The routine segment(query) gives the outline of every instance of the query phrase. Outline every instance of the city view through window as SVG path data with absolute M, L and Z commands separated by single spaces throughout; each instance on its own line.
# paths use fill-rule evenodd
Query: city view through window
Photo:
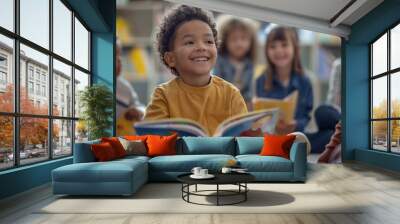
M 90 84 L 90 32 L 72 10 L 60 0 L 39 0 L 35 1 L 21 0 L 18 9 L 13 0 L 1 0 L 0 5 L 0 161 L 0 170 L 66 156 L 72 155 L 73 142 L 87 140 L 85 124 L 78 120 L 80 116 L 79 101 L 79 92 Z M 14 24 L 15 11 L 19 11 L 20 24 Z M 51 19 L 49 15 L 53 15 Z
M 400 25 L 397 25 L 385 33 L 370 45 L 371 57 L 371 112 L 371 144 L 373 149 L 377 150 L 400 153 L 400 93 L 399 89 L 400 83 Z

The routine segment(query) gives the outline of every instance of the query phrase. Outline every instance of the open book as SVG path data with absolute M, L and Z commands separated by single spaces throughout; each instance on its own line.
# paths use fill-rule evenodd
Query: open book
M 284 120 L 284 121 L 288 123 L 294 120 L 295 113 L 297 105 L 298 94 L 298 90 L 294 91 L 289 95 L 283 99 L 265 98 L 254 98 L 253 101 L 253 106 L 254 110 L 266 109 L 277 108 L 280 110 L 280 118 Z
M 239 115 L 227 119 L 218 126 L 213 136 L 240 136 L 244 132 L 250 129 L 261 129 L 264 133 L 267 132 L 271 133 L 274 132 L 278 116 L 278 109 L 270 109 L 268 110 L 261 110 Z M 137 122 L 134 126 L 137 134 L 142 135 L 148 134 L 167 135 L 173 132 L 177 132 L 179 136 L 208 136 L 207 130 L 198 123 L 189 119 L 177 118 L 167 119 Z

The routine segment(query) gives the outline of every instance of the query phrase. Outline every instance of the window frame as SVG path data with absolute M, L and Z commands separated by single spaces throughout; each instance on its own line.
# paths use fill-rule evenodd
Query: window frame
M 368 44 L 369 50 L 369 76 L 368 80 L 369 88 L 369 149 L 375 151 L 384 152 L 394 154 L 400 154 L 400 152 L 392 152 L 392 139 L 391 133 L 392 129 L 391 125 L 392 121 L 400 121 L 400 117 L 392 117 L 392 110 L 391 106 L 392 102 L 391 97 L 391 83 L 392 75 L 394 75 L 400 71 L 400 67 L 395 68 L 391 70 L 391 32 L 393 28 L 400 25 L 400 19 L 386 29 Z M 387 95 L 387 103 L 386 107 L 387 112 L 385 118 L 373 118 L 373 81 L 382 77 L 386 77 Z M 378 40 L 386 34 L 387 36 L 387 64 L 386 71 L 382 73 L 374 75 L 373 72 L 373 44 Z M 386 143 L 387 146 L 385 151 L 374 148 L 373 123 L 375 121 L 387 121 L 386 127 L 387 125 L 386 136 L 387 134 Z
M 72 94 L 71 105 L 74 105 L 76 94 L 74 86 L 75 78 L 75 69 L 76 69 L 88 75 L 89 81 L 88 86 L 92 86 L 92 68 L 91 53 L 92 45 L 91 43 L 92 31 L 80 16 L 72 8 L 65 0 L 59 0 L 71 13 L 70 24 L 71 22 L 71 59 L 67 59 L 53 51 L 53 20 L 54 22 L 53 13 L 53 0 L 48 0 L 49 8 L 49 45 L 48 49 L 27 39 L 20 35 L 20 0 L 13 0 L 14 19 L 14 32 L 0 26 L 0 35 L 13 39 L 12 66 L 12 73 L 14 81 L 14 108 L 13 112 L 4 112 L 0 111 L 0 116 L 9 117 L 13 118 L 13 166 L 0 168 L 0 172 L 25 166 L 41 163 L 52 160 L 73 156 L 75 139 L 75 130 L 76 122 L 80 118 L 75 116 L 75 108 L 71 107 L 71 113 L 69 116 L 53 115 L 53 58 L 71 67 L 71 92 Z M 46 115 L 21 113 L 20 108 L 20 87 L 21 83 L 20 76 L 20 45 L 22 44 L 48 56 L 48 81 L 45 86 L 45 93 L 48 98 L 48 111 Z M 46 158 L 37 162 L 21 164 L 20 157 L 20 118 L 46 118 L 48 123 L 47 150 L 48 154 Z M 53 155 L 54 150 L 53 143 L 53 123 L 58 120 L 71 121 L 71 153 L 67 155 L 57 156 Z M 88 32 L 88 70 L 75 63 L 75 18 L 81 23 Z M 33 70 L 33 79 L 30 79 L 30 75 L 28 71 L 30 67 L 28 62 L 27 67 L 26 81 L 33 81 L 34 85 L 39 82 L 42 86 L 41 71 L 39 74 L 39 79 L 36 83 L 36 69 Z M 41 93 L 37 96 L 43 97 Z

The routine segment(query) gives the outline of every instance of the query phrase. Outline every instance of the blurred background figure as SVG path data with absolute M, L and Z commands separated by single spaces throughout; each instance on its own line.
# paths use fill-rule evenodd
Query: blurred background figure
M 333 62 L 332 71 L 329 80 L 329 88 L 328 90 L 326 103 L 335 107 L 340 110 L 341 102 L 341 62 L 340 57 Z
M 313 107 L 313 94 L 311 82 L 304 73 L 300 57 L 300 50 L 297 35 L 295 30 L 291 28 L 278 26 L 272 29 L 268 34 L 265 45 L 266 69 L 261 76 L 256 79 L 256 93 L 257 97 L 280 99 L 284 99 L 295 91 L 299 92 L 298 93 L 297 105 L 294 120 L 288 124 L 286 120 L 280 119 L 276 127 L 276 132 L 282 134 L 287 134 L 296 131 L 304 131 L 310 119 L 310 113 Z
M 321 154 L 318 159 L 319 164 L 320 163 L 340 163 L 341 161 L 341 132 L 341 123 L 339 122 L 335 127 L 335 131 L 331 138 L 329 142 L 325 147 L 325 149 Z
M 314 112 L 314 117 L 317 125 L 318 131 L 309 133 L 305 133 L 311 143 L 311 153 L 318 154 L 322 153 L 326 146 L 329 142 L 331 137 L 334 133 L 336 124 L 340 121 L 340 111 L 335 108 L 337 107 L 327 104 L 323 104 L 318 107 Z
M 227 81 L 232 83 L 240 90 L 243 97 L 249 110 L 251 110 L 251 103 L 253 95 L 253 86 L 254 64 L 256 60 L 257 42 L 256 29 L 257 27 L 256 22 L 249 19 L 246 19 L 224 15 L 217 18 L 217 26 L 219 38 L 219 47 L 217 63 L 214 68 L 213 74 L 221 77 Z
M 118 38 L 117 40 L 116 57 L 116 69 L 117 81 L 116 88 L 117 86 L 116 103 L 117 129 L 117 136 L 135 134 L 133 127 L 134 122 L 142 119 L 145 107 L 140 102 L 137 94 L 133 88 L 130 84 L 124 77 L 120 75 L 122 66 L 121 61 L 121 44 Z

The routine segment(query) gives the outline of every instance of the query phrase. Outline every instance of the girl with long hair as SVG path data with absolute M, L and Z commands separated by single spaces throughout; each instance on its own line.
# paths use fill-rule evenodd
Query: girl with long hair
M 300 59 L 300 52 L 297 34 L 294 29 L 287 27 L 274 27 L 269 33 L 267 37 L 265 46 L 266 68 L 264 72 L 256 81 L 256 96 L 279 99 L 283 99 L 295 91 L 298 90 L 298 98 L 294 121 L 290 122 L 286 122 L 282 119 L 279 120 L 276 129 L 277 133 L 285 134 L 295 131 L 303 131 L 310 119 L 310 112 L 313 107 L 313 94 L 311 82 L 306 76 L 302 67 Z

